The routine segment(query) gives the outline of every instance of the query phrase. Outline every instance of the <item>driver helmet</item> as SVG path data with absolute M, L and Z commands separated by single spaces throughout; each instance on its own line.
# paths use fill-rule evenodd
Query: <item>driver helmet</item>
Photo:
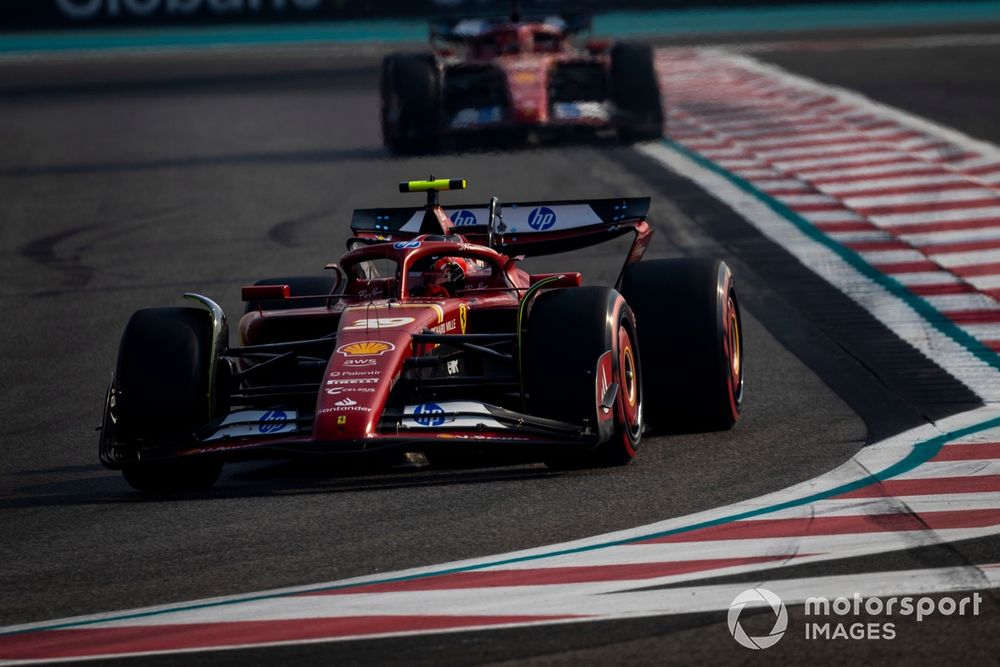
M 469 268 L 468 261 L 461 257 L 443 257 L 434 262 L 431 268 L 424 273 L 422 281 L 423 286 L 437 286 L 446 290 L 451 295 L 455 295 L 457 291 L 465 288 Z

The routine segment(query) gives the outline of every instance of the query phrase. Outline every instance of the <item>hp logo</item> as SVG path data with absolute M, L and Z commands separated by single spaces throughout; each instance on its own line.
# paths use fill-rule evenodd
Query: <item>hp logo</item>
M 443 408 L 436 404 L 430 403 L 416 406 L 413 413 L 415 421 L 422 426 L 439 426 L 445 423 L 445 417 Z
M 477 224 L 477 218 L 471 211 L 465 210 L 460 210 L 451 216 L 453 223 L 457 226 L 469 226 Z
M 280 410 L 272 410 L 264 413 L 259 420 L 259 432 L 263 434 L 273 433 L 282 430 L 285 426 L 287 422 L 287 416 L 285 412 Z
M 537 231 L 544 231 L 554 226 L 556 222 L 556 214 L 549 207 L 537 207 L 532 210 L 528 217 L 528 223 L 531 228 Z

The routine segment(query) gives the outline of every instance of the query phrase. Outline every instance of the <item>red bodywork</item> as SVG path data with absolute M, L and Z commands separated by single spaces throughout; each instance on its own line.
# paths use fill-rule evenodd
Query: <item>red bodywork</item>
M 490 24 L 480 33 L 466 35 L 459 30 L 443 34 L 432 30 L 432 44 L 444 84 L 446 100 L 450 78 L 457 73 L 495 69 L 502 73 L 506 105 L 498 117 L 486 115 L 463 117 L 451 107 L 445 121 L 450 130 L 459 132 L 504 126 L 526 129 L 535 128 L 600 128 L 613 126 L 613 110 L 606 85 L 600 94 L 592 93 L 578 100 L 564 100 L 561 106 L 553 106 L 552 94 L 554 73 L 560 66 L 593 67 L 593 74 L 606 77 L 610 64 L 608 53 L 611 43 L 607 40 L 589 40 L 584 48 L 579 48 L 572 43 L 570 34 L 564 26 L 539 21 L 513 22 Z
M 652 233 L 644 218 L 649 199 L 515 204 L 503 211 L 512 222 L 518 210 L 549 212 L 551 228 L 515 235 L 510 224 L 498 229 L 492 247 L 485 245 L 489 231 L 483 224 L 458 228 L 442 207 L 356 210 L 355 234 L 338 265 L 329 265 L 342 277 L 322 306 L 297 307 L 286 286 L 244 287 L 244 300 L 277 299 L 283 307 L 250 309 L 239 322 L 240 346 L 220 351 L 220 358 L 228 362 L 229 385 L 234 397 L 209 424 L 195 433 L 195 443 L 177 443 L 143 455 L 146 459 L 215 454 L 228 459 L 291 454 L 358 454 L 389 450 L 422 450 L 474 441 L 483 444 L 593 448 L 609 436 L 615 414 L 596 408 L 598 423 L 577 430 L 520 412 L 525 404 L 515 401 L 521 378 L 491 369 L 490 362 L 504 347 L 482 353 L 495 340 L 516 350 L 519 323 L 529 301 L 540 288 L 570 288 L 581 285 L 579 272 L 531 275 L 517 266 L 521 251 L 538 254 L 588 245 L 631 232 L 636 235 L 625 265 L 638 261 Z M 419 294 L 433 262 L 441 257 L 462 257 L 470 268 L 458 293 Z M 310 388 L 304 389 L 301 368 L 275 372 L 279 377 L 246 386 L 250 371 L 266 355 L 274 365 L 293 351 L 316 365 L 307 374 Z M 610 350 L 595 368 L 595 406 L 606 392 L 611 363 Z M 416 402 L 408 399 L 438 385 L 457 394 L 447 400 Z M 420 229 L 407 228 L 410 223 L 393 223 L 388 231 L 367 221 L 391 218 L 419 220 Z M 118 468 L 112 437 L 109 433 L 104 463 Z M 396 267 L 386 275 L 374 276 L 369 269 L 374 262 Z M 280 387 L 284 397 L 268 399 L 265 387 Z M 448 387 L 449 381 L 467 382 L 467 389 Z M 506 396 L 507 407 L 488 397 Z M 510 385 L 503 390 L 492 387 L 493 382 Z M 468 406 L 442 409 L 438 404 Z

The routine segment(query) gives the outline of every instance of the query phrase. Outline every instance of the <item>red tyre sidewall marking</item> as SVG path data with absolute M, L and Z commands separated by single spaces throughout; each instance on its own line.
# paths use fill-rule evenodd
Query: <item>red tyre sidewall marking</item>
M 733 287 L 733 280 L 729 275 L 725 281 L 725 302 L 722 315 L 723 343 L 726 369 L 726 383 L 730 409 L 734 421 L 738 420 L 740 415 L 738 396 L 742 379 L 742 349 L 741 330 L 738 310 L 732 295 Z

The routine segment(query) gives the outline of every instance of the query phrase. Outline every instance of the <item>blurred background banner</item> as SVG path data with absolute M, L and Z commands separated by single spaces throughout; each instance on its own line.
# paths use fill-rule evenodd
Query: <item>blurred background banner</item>
M 100 27 L 98 28 L 243 23 L 300 22 L 360 19 L 427 17 L 468 13 L 472 15 L 499 15 L 509 11 L 510 3 L 496 0 L 1 0 L 0 5 L 0 30 L 25 30 Z M 830 4 L 828 0 L 799 0 L 795 2 L 776 0 L 718 0 L 713 1 L 681 0 L 579 0 L 573 3 L 562 0 L 528 0 L 521 3 L 525 13 L 576 12 L 594 12 L 626 10 L 703 9 L 714 7 L 751 7 L 814 4 Z M 862 0 L 841 0 L 837 4 L 867 4 Z

